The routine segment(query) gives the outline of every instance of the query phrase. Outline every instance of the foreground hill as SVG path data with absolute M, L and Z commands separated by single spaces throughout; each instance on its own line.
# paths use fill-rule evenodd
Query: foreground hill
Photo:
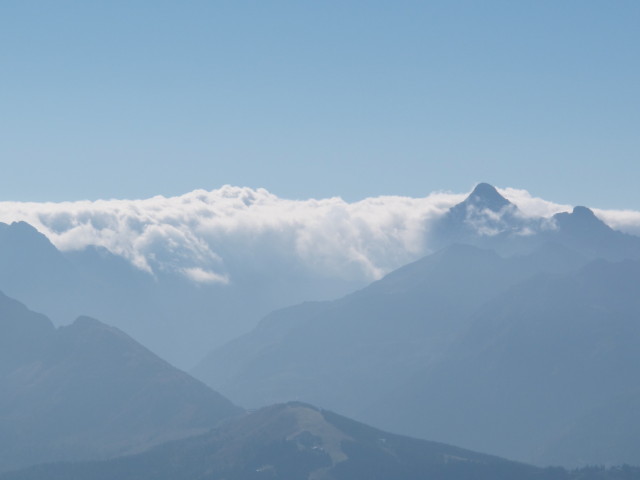
M 32 312 L 21 304 L 0 293 L 0 470 L 47 461 L 105 458 L 143 449 L 171 438 L 178 438 L 204 431 L 226 418 L 241 411 L 227 400 L 204 385 L 160 359 L 119 330 L 87 317 L 81 317 L 69 326 L 56 329 L 46 317 Z
M 330 412 L 299 403 L 291 403 L 269 407 L 233 420 L 205 435 L 169 443 L 138 455 L 101 462 L 46 465 L 0 476 L 0 480 L 112 480 L 210 480 L 217 479 L 238 480 L 271 479 L 356 480 L 407 480 L 431 478 L 442 480 L 529 480 L 608 479 L 616 478 L 632 480 L 640 478 L 640 470 L 628 468 L 608 472 L 596 469 L 592 472 L 569 473 L 561 469 L 542 469 L 481 454 L 443 444 L 389 434 Z

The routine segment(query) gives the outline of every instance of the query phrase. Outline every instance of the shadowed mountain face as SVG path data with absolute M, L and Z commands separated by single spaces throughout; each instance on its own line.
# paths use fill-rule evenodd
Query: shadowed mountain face
M 86 317 L 79 318 L 73 325 L 56 329 L 46 317 L 32 312 L 19 303 L 0 293 L 0 470 L 47 461 L 78 459 L 105 458 L 143 449 L 162 441 L 204 431 L 240 411 L 227 400 L 192 378 L 163 361 L 118 330 Z
M 1 480 L 28 480 L 46 478 L 50 480 L 167 480 L 204 480 L 223 479 L 234 480 L 279 479 L 347 480 L 360 479 L 384 480 L 437 478 L 443 480 L 555 480 L 613 478 L 605 472 L 599 476 L 573 475 L 559 469 L 542 469 L 442 444 L 399 436 L 383 432 L 332 413 L 299 403 L 291 403 L 266 408 L 229 422 L 208 434 L 168 444 L 139 455 L 103 462 L 48 465 L 0 476 Z M 640 471 L 627 468 L 627 476 L 615 478 L 639 479 Z
M 580 264 L 581 258 L 560 247 L 550 246 L 529 256 L 505 259 L 490 251 L 462 245 L 448 248 L 398 270 L 362 290 L 337 301 L 302 305 L 277 312 L 265 318 L 257 329 L 216 351 L 193 372 L 241 404 L 253 407 L 286 400 L 292 398 L 315 403 L 357 417 L 367 411 L 368 405 L 409 380 L 414 373 L 440 360 L 453 341 L 468 324 L 471 314 L 485 302 L 517 283 L 541 271 L 565 271 Z
M 470 448 L 483 448 L 506 456 L 540 463 L 557 462 L 567 465 L 601 462 L 607 464 L 640 464 L 640 423 L 630 398 L 636 398 L 640 383 L 636 369 L 640 361 L 640 321 L 640 262 L 630 261 L 614 264 L 598 261 L 573 274 L 554 276 L 537 276 L 496 297 L 479 310 L 440 363 L 417 374 L 373 408 L 369 420 L 413 434 L 429 433 L 440 440 L 461 444 Z M 626 423 L 615 417 L 614 413 L 624 415 Z

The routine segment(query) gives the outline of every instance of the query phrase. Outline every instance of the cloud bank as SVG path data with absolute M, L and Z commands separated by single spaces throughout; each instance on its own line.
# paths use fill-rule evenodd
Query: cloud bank
M 226 186 L 212 191 L 198 190 L 176 197 L 159 196 L 141 200 L 107 200 L 52 203 L 0 202 L 0 222 L 26 221 L 43 233 L 61 250 L 78 250 L 90 245 L 101 246 L 127 259 L 136 266 L 151 273 L 178 272 L 196 282 L 225 284 L 232 282 L 237 269 L 263 269 L 285 264 L 301 272 L 362 281 L 376 279 L 393 269 L 430 252 L 426 240 L 431 222 L 453 205 L 463 200 L 468 193 L 436 192 L 422 198 L 391 196 L 374 197 L 351 203 L 338 198 L 299 200 L 282 199 L 263 189 Z M 519 207 L 525 216 L 548 217 L 558 212 L 570 210 L 571 206 L 558 204 L 534 197 L 524 190 L 506 188 L 499 191 Z M 631 233 L 640 234 L 640 212 L 595 210 L 596 214 L 614 228 Z

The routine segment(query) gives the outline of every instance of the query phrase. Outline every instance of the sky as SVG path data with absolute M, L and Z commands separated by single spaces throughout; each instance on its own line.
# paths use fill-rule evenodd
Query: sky
M 281 198 L 298 199 L 340 197 L 350 202 L 382 195 L 421 197 L 435 191 L 466 192 L 478 181 L 522 189 L 559 204 L 582 204 L 605 209 L 640 209 L 637 187 L 640 171 L 640 1 L 498 1 L 264 1 L 68 1 L 8 0 L 0 2 L 0 201 L 67 201 L 181 195 L 196 189 L 214 190 L 224 185 L 266 189 Z

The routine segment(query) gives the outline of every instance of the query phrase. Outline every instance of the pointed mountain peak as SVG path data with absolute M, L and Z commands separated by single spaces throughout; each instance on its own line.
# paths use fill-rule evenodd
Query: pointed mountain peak
M 487 208 L 493 211 L 498 211 L 511 204 L 508 200 L 499 193 L 495 187 L 487 183 L 478 183 L 471 193 L 463 203 L 470 204 L 470 203 Z

